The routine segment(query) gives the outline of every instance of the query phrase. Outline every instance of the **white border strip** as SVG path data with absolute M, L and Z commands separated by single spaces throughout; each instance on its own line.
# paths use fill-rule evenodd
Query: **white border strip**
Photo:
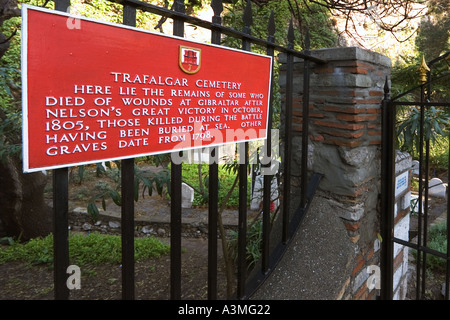
M 270 60 L 269 91 L 267 94 L 266 138 L 250 139 L 238 142 L 241 143 L 262 140 L 266 140 L 267 136 L 268 125 L 270 108 L 270 94 L 272 85 L 273 67 L 273 57 L 266 55 L 248 51 L 192 40 L 177 36 L 169 35 L 129 26 L 115 23 L 102 21 L 86 17 L 72 15 L 61 11 L 56 11 L 51 9 L 33 6 L 26 4 L 22 4 L 22 22 L 21 45 L 22 81 L 22 121 L 23 161 L 23 171 L 28 173 L 33 172 L 90 164 L 108 161 L 113 161 L 139 157 L 160 154 L 176 152 L 187 150 L 193 150 L 201 148 L 205 148 L 216 147 L 224 145 L 236 143 L 237 142 L 227 142 L 202 146 L 194 146 L 190 148 L 182 149 L 175 149 L 165 152 L 148 152 L 137 154 L 132 154 L 119 157 L 93 160 L 36 168 L 29 168 L 28 153 L 29 148 L 28 133 L 28 90 L 27 75 L 28 31 L 28 10 L 33 10 L 91 22 L 150 34 L 157 36 L 165 37 L 180 40 L 186 42 L 208 46 L 266 58 Z
M 21 66 L 22 72 L 21 76 L 22 86 L 22 141 L 23 145 L 22 147 L 23 169 L 24 172 L 30 172 L 29 169 L 28 152 L 29 148 L 28 133 L 28 81 L 27 83 L 28 75 L 27 63 L 28 49 L 28 5 L 22 4 L 22 16 L 21 39 Z

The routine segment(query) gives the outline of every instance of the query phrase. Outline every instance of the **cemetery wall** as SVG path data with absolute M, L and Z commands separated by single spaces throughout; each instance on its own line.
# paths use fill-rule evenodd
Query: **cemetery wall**
M 310 79 L 308 171 L 323 174 L 315 201 L 326 206 L 328 212 L 318 212 L 321 208 L 311 208 L 307 214 L 339 222 L 344 228 L 324 234 L 328 248 L 314 248 L 318 258 L 326 256 L 332 260 L 343 256 L 347 257 L 346 263 L 334 267 L 330 261 L 330 268 L 336 267 L 345 275 L 340 283 L 334 285 L 339 287 L 330 299 L 375 299 L 379 293 L 375 285 L 379 274 L 380 252 L 380 214 L 379 210 L 380 192 L 381 130 L 381 102 L 383 98 L 385 78 L 390 76 L 390 59 L 382 55 L 355 47 L 312 50 L 311 55 L 328 61 L 326 65 L 310 64 L 311 80 Z M 301 148 L 303 89 L 303 60 L 299 59 L 294 62 L 293 135 L 292 168 L 301 169 Z M 293 191 L 293 195 L 299 195 L 300 173 L 294 170 L 291 178 Z M 329 251 L 335 241 L 345 242 L 338 247 L 347 249 L 330 256 Z M 311 246 L 314 239 L 304 242 L 299 246 Z M 320 277 L 331 277 L 331 273 L 316 275 Z M 281 79 L 280 86 L 283 93 L 285 83 Z M 284 78 L 285 66 L 281 71 L 280 79 Z M 336 232 L 345 233 L 345 237 L 336 234 Z

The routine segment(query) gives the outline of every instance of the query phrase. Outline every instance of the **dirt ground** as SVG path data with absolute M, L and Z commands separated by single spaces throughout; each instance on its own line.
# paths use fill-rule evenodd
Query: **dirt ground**
M 23 262 L 11 262 L 4 264 L 0 264 L 0 300 L 35 300 L 54 299 L 52 263 L 29 266 Z M 191 237 L 189 233 L 184 233 L 182 240 L 182 299 L 193 300 L 207 300 L 207 238 L 198 233 Z M 79 300 L 117 300 L 122 299 L 121 265 L 104 264 L 99 266 L 85 266 L 81 268 L 81 290 L 70 290 L 70 299 Z M 135 262 L 135 298 L 141 300 L 163 300 L 170 299 L 170 256 L 169 254 L 156 259 Z M 86 172 L 83 181 L 79 182 L 76 172 L 71 172 L 69 190 L 69 221 L 77 220 L 71 218 L 73 207 L 86 207 L 86 201 L 100 183 L 107 183 L 111 185 L 115 183 L 109 176 L 95 177 L 91 168 L 91 173 Z M 218 299 L 226 299 L 226 280 L 223 268 L 221 242 L 218 240 Z M 148 205 L 152 207 L 153 211 L 162 211 L 167 205 L 167 199 L 154 195 Z M 170 239 L 166 234 L 158 239 L 169 244 Z M 52 198 L 50 186 L 46 195 L 50 204 Z M 107 209 L 113 209 L 109 203 Z M 161 212 L 157 218 L 161 218 Z M 121 231 L 115 230 L 115 234 Z
M 30 266 L 22 262 L 11 262 L 0 265 L 0 300 L 54 300 L 52 264 L 45 264 Z M 121 266 L 117 265 L 106 264 L 93 267 L 86 266 L 81 269 L 81 289 L 70 290 L 70 299 L 77 300 L 122 300 Z M 206 239 L 183 239 L 182 268 L 182 299 L 193 300 L 207 300 L 207 264 Z M 137 300 L 168 300 L 170 292 L 170 256 L 166 255 L 158 259 L 151 259 L 135 263 L 135 294 Z M 218 296 L 221 300 L 226 298 L 225 280 L 223 270 L 219 268 L 218 275 Z

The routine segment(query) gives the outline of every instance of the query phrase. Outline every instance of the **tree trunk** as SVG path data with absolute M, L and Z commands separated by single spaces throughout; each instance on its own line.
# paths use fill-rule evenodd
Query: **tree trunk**
M 36 237 L 48 235 L 52 230 L 52 210 L 50 206 L 46 204 L 44 196 L 44 189 L 48 179 L 42 172 L 30 173 L 23 173 L 20 161 L 8 158 L 4 161 L 0 161 L 0 220 L 2 220 L 4 231 L 6 235 L 26 240 Z
M 45 203 L 44 194 L 44 189 L 48 179 L 42 172 L 23 174 L 22 167 L 22 162 L 17 157 L 5 155 L 3 162 L 0 158 L 0 233 L 0 237 L 5 235 L 27 240 L 35 237 L 48 235 L 52 230 L 52 210 L 50 206 Z M 0 26 L 7 20 L 11 18 L 20 16 L 20 9 L 18 9 L 16 0 L 0 0 Z M 9 47 L 9 38 L 0 33 L 0 59 Z M 10 137 L 6 137 L 8 141 L 13 144 L 20 144 L 20 128 L 14 128 L 13 132 L 17 132 Z M 7 115 L 0 109 L 0 121 L 6 121 Z

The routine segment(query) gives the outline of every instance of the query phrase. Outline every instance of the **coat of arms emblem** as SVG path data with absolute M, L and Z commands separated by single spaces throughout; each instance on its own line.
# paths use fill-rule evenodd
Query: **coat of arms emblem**
M 179 65 L 183 72 L 187 73 L 188 74 L 193 74 L 197 73 L 200 69 L 201 63 L 201 49 L 194 48 L 182 46 L 180 46 L 179 55 Z

